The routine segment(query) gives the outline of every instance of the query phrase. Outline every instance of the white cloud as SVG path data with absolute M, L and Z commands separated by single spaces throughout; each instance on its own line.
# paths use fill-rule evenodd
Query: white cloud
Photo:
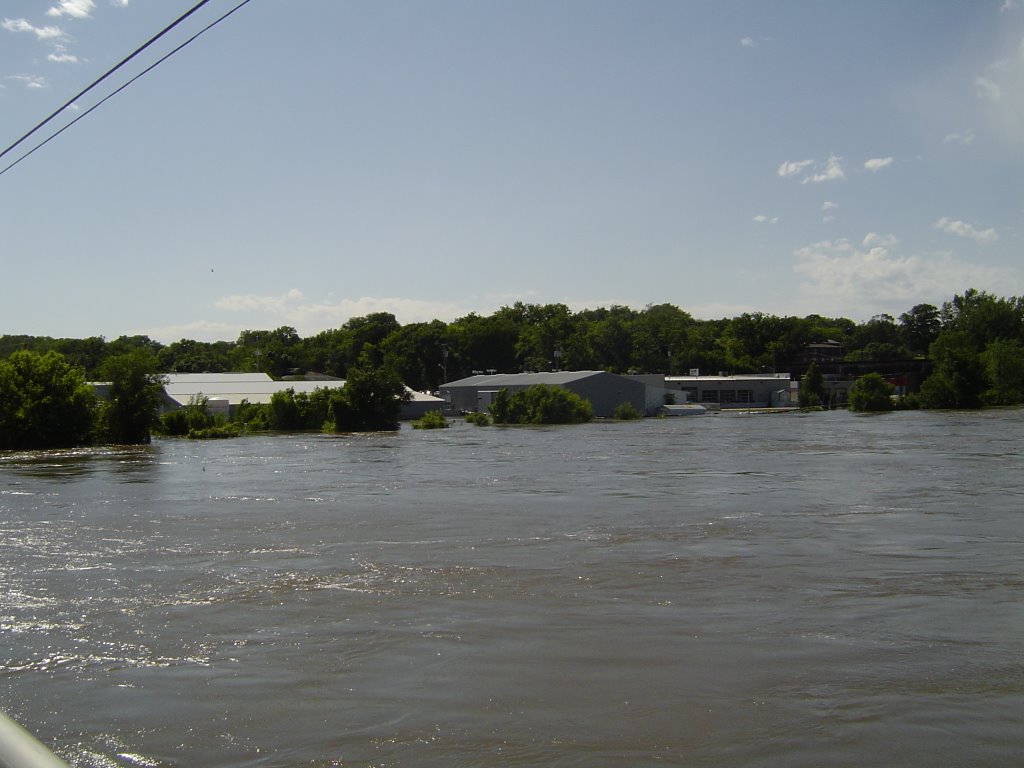
M 6 79 L 21 83 L 27 88 L 34 89 L 38 89 L 47 87 L 47 82 L 45 78 L 39 76 L 19 75 L 12 75 L 5 78 Z
M 867 160 L 864 164 L 865 169 L 872 172 L 876 172 L 891 165 L 893 161 L 893 157 L 887 157 L 883 158 L 874 158 Z
M 827 211 L 839 209 L 839 205 L 837 203 L 830 201 L 825 201 L 822 205 L 822 211 Z
M 798 161 L 785 161 L 778 166 L 777 175 L 781 177 L 786 177 L 799 174 L 806 168 L 813 165 L 814 161 L 810 159 Z
M 1002 90 L 999 85 L 984 77 L 978 76 L 975 81 L 976 94 L 979 98 L 991 101 L 999 101 L 1002 96 Z
M 284 324 L 294 327 L 302 335 L 314 334 L 326 328 L 338 327 L 351 318 L 378 312 L 390 312 L 403 324 L 439 319 L 449 321 L 476 311 L 492 312 L 495 305 L 492 301 L 476 306 L 452 302 L 427 301 L 397 297 L 363 297 L 352 299 L 314 301 L 307 299 L 299 289 L 294 288 L 282 295 L 231 295 L 220 298 L 213 304 L 217 309 L 247 316 L 243 327 L 256 328 L 274 327 Z
M 93 0 L 60 0 L 59 4 L 47 10 L 47 15 L 54 17 L 69 16 L 75 18 L 87 18 L 95 5 Z
M 942 217 L 934 223 L 934 227 L 948 233 L 961 237 L 973 239 L 980 244 L 990 243 L 998 241 L 999 237 L 995 230 L 991 228 L 983 230 L 979 230 L 970 224 L 959 220 L 952 220 L 946 217 Z
M 841 166 L 841 158 L 833 154 L 829 156 L 823 169 L 819 170 L 810 176 L 804 178 L 801 182 L 802 184 L 813 183 L 820 183 L 835 180 L 842 180 L 846 178 L 845 174 Z
M 762 223 L 773 224 L 777 223 L 779 219 L 778 217 L 769 217 L 762 214 L 758 214 L 753 217 L 753 221 L 758 223 Z
M 961 133 L 956 133 L 956 132 L 948 134 L 944 137 L 944 143 L 957 143 L 967 145 L 973 143 L 975 136 L 973 131 L 969 130 Z
M 64 52 L 54 52 L 48 55 L 48 61 L 55 63 L 78 63 L 78 57 Z
M 890 312 L 926 301 L 938 303 L 969 285 L 984 290 L 1004 290 L 1021 282 L 1019 275 L 1011 270 L 992 268 L 960 261 L 947 253 L 902 255 L 897 240 L 893 236 L 869 233 L 858 247 L 843 239 L 813 243 L 796 251 L 793 268 L 799 279 L 799 307 L 794 307 L 794 313 L 819 312 L 826 305 L 831 315 L 865 319 L 881 312 Z
M 5 18 L 1 26 L 5 30 L 13 32 L 30 32 L 36 35 L 37 39 L 44 40 L 60 38 L 64 36 L 63 31 L 58 27 L 46 26 L 48 27 L 36 27 L 23 18 L 15 19 Z
M 870 231 L 863 239 L 861 245 L 866 248 L 870 248 L 881 247 L 891 249 L 898 245 L 897 239 L 892 235 L 880 235 Z
M 756 46 L 755 40 L 749 36 L 741 38 L 740 42 L 741 46 L 751 48 Z
M 1021 0 L 1004 0 L 999 12 L 1005 12 L 1021 7 L 1022 3 Z

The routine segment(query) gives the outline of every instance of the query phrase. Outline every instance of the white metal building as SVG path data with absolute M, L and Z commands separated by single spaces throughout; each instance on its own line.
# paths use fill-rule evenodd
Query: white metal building
M 794 399 L 790 373 L 773 374 L 753 374 L 706 376 L 665 376 L 665 388 L 683 392 L 690 403 L 717 403 L 722 409 L 733 408 L 788 407 Z
M 269 404 L 274 393 L 291 389 L 298 393 L 310 394 L 317 389 L 344 388 L 344 379 L 302 380 L 277 381 L 264 373 L 166 373 L 164 410 L 173 410 L 186 406 L 195 398 L 204 397 L 208 398 L 208 411 L 228 416 L 245 400 L 253 404 Z M 411 400 L 403 405 L 399 419 L 417 419 L 429 410 L 441 410 L 442 399 L 406 388 Z

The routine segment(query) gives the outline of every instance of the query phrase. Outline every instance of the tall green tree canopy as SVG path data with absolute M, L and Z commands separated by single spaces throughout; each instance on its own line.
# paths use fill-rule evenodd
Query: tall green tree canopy
M 71 447 L 89 443 L 92 436 L 95 399 L 85 380 L 81 369 L 68 364 L 64 357 L 53 351 L 42 354 L 20 349 L 0 362 L 0 449 L 33 449 Z
M 141 444 L 149 442 L 152 430 L 158 423 L 164 378 L 157 373 L 158 363 L 157 356 L 144 347 L 108 358 L 102 367 L 101 374 L 109 382 L 108 399 L 101 407 L 102 438 L 107 442 L 118 444 Z

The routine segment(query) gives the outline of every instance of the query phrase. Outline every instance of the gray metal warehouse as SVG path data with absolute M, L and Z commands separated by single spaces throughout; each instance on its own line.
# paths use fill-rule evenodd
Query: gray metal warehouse
M 628 402 L 641 413 L 645 412 L 645 385 L 639 381 L 603 371 L 559 371 L 549 372 L 506 374 L 482 374 L 443 384 L 440 388 L 440 395 L 444 399 L 446 412 L 485 412 L 500 390 L 507 389 L 510 393 L 540 384 L 562 387 L 589 401 L 595 417 L 611 417 L 617 405 Z

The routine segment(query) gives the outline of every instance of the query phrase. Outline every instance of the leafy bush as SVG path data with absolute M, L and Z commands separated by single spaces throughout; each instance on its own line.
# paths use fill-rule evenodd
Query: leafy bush
M 514 424 L 570 424 L 590 421 L 592 417 L 592 408 L 589 402 L 572 392 L 557 386 L 539 384 L 514 393 L 510 395 L 507 389 L 500 390 L 489 408 L 495 423 Z
M 450 425 L 440 411 L 428 411 L 423 416 L 412 423 L 413 429 L 431 429 L 448 428 Z
M 80 369 L 69 365 L 63 356 L 53 351 L 42 354 L 20 349 L 0 362 L 0 449 L 35 449 L 86 445 L 93 437 L 95 399 Z
M 465 417 L 466 422 L 479 426 L 488 426 L 492 424 L 492 420 L 489 414 L 485 412 L 472 412 L 466 414 Z
M 203 428 L 190 430 L 186 436 L 190 439 L 224 439 L 237 437 L 240 433 L 238 425 L 233 423 L 220 423 Z
M 850 409 L 854 411 L 867 412 L 891 411 L 894 406 L 892 399 L 893 388 L 879 373 L 870 373 L 858 378 L 850 388 L 848 397 Z
M 916 393 L 907 393 L 907 394 L 900 396 L 895 399 L 894 406 L 895 410 L 916 410 L 921 408 L 920 401 Z
M 642 418 L 643 414 L 630 403 L 624 402 L 616 406 L 613 412 L 613 418 L 620 420 L 634 420 Z

